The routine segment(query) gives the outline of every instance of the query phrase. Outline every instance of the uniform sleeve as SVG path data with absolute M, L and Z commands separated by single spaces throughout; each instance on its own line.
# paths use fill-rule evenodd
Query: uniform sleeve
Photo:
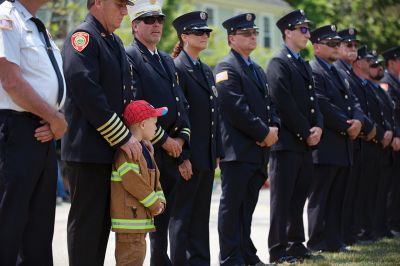
M 139 163 L 130 160 L 122 162 L 116 164 L 116 170 L 113 171 L 112 176 L 112 181 L 121 181 L 124 188 L 129 193 L 134 197 L 145 207 L 149 209 L 152 213 L 156 210 L 159 203 L 163 201 L 157 194 L 155 190 L 150 186 L 149 179 L 148 175 L 144 175 L 141 173 L 145 170 L 141 169 Z
M 20 59 L 21 51 L 20 53 L 21 45 L 21 35 L 19 25 L 15 25 L 15 20 L 7 16 L 5 16 L 0 13 L 0 58 L 4 58 L 8 61 L 20 66 L 20 62 L 21 58 Z
M 128 129 L 116 112 L 112 110 L 109 104 L 104 90 L 101 85 L 99 53 L 101 53 L 99 45 L 95 39 L 88 34 L 88 42 L 86 47 L 80 52 L 73 47 L 71 39 L 66 40 L 63 53 L 64 67 L 64 72 L 68 90 L 70 97 L 80 110 L 85 118 L 95 127 L 101 136 L 108 142 L 111 147 L 118 147 L 127 142 L 131 135 Z
M 312 73 L 314 74 L 315 88 L 319 106 L 322 113 L 324 117 L 325 126 L 334 130 L 337 132 L 344 132 L 351 126 L 347 122 L 350 118 L 346 116 L 343 110 L 336 105 L 332 102 L 329 96 L 328 89 L 324 80 L 323 76 L 317 73 Z
M 271 95 L 278 108 L 279 114 L 282 120 L 284 120 L 287 128 L 294 134 L 299 134 L 304 140 L 307 139 L 310 134 L 309 130 L 311 127 L 306 117 L 302 114 L 300 110 L 297 106 L 296 100 L 294 99 L 290 89 L 293 86 L 290 83 L 290 73 L 287 65 L 286 67 L 282 60 L 277 58 L 273 58 L 270 63 L 267 70 L 267 78 L 269 83 Z
M 232 68 L 233 67 L 226 63 L 220 63 L 215 72 L 216 76 L 218 95 L 219 95 L 218 100 L 220 110 L 223 115 L 231 125 L 256 141 L 263 141 L 269 132 L 269 127 L 263 122 L 261 118 L 252 113 L 246 98 L 243 92 L 242 82 L 239 76 Z

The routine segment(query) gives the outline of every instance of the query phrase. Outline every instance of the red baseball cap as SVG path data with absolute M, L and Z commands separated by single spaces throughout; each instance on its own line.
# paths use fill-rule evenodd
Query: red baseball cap
M 137 100 L 129 103 L 125 108 L 123 115 L 124 120 L 128 126 L 142 121 L 151 117 L 157 117 L 165 115 L 168 111 L 168 108 L 166 107 L 155 108 L 145 100 Z

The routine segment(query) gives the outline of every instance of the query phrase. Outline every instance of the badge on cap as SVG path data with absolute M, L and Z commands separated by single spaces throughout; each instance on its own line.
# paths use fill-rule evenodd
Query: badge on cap
M 304 10 L 300 10 L 301 15 L 303 15 L 304 17 L 305 14 Z
M 89 42 L 89 34 L 85 32 L 77 32 L 72 35 L 71 40 L 72 45 L 76 51 L 77 50 L 79 52 L 83 51 L 87 46 Z
M 215 97 L 218 97 L 218 93 L 216 88 L 213 84 L 212 89 L 213 93 Z
M 248 13 L 246 16 L 246 20 L 249 21 L 253 20 L 252 19 L 252 14 Z
M 331 29 L 332 31 L 336 31 L 336 26 L 335 25 L 331 25 Z
M 349 34 L 352 35 L 356 34 L 355 33 L 354 29 L 352 28 L 349 29 Z
M 200 18 L 203 20 L 206 20 L 207 18 L 207 14 L 205 12 L 201 12 L 200 14 Z
M 0 29 L 5 30 L 11 30 L 13 29 L 12 20 L 10 19 L 0 19 Z

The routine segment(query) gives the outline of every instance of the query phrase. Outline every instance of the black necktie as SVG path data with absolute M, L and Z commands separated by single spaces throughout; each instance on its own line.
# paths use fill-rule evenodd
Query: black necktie
M 251 63 L 248 65 L 251 71 L 259 84 L 261 84 L 260 79 L 258 76 L 257 72 L 256 71 L 253 63 Z
M 340 77 L 338 72 L 335 66 L 331 65 L 330 69 L 332 73 L 333 73 L 335 78 L 340 82 L 341 81 L 341 77 Z
M 165 73 L 167 73 L 164 67 L 160 57 L 157 53 L 154 53 L 153 56 L 154 58 L 159 64 Z
M 43 35 L 45 42 L 46 46 L 46 50 L 47 52 L 54 69 L 55 70 L 58 82 L 58 91 L 57 104 L 59 105 L 61 102 L 63 97 L 64 91 L 64 84 L 62 75 L 60 70 L 53 52 L 51 44 L 45 27 L 42 21 L 37 18 L 33 17 L 29 19 L 34 22 L 38 29 Z

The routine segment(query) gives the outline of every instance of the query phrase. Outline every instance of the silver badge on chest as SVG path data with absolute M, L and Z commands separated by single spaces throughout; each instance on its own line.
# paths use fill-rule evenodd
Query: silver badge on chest
M 215 97 L 218 97 L 218 93 L 216 88 L 213 84 L 212 89 L 213 93 Z

